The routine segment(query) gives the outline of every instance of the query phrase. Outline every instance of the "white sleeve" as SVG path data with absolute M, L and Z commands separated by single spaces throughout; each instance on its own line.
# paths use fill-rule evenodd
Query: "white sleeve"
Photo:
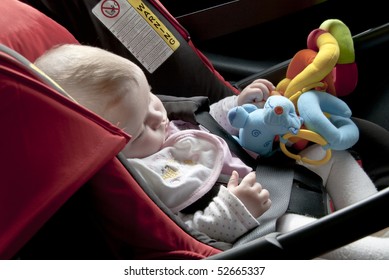
M 240 200 L 236 197 L 224 187 L 222 186 L 217 196 L 215 196 L 210 204 L 203 210 L 198 210 L 193 214 L 185 215 L 180 212 L 180 216 L 188 226 L 206 234 L 211 238 L 220 241 L 232 243 L 239 237 L 248 231 L 259 225 L 259 223 L 249 212 L 246 207 L 242 204 Z
M 232 135 L 238 135 L 239 130 L 238 129 L 233 127 L 228 120 L 228 119 L 227 115 L 230 109 L 237 106 L 237 95 L 233 95 L 222 99 L 219 101 L 210 105 L 210 113 L 217 122 Z

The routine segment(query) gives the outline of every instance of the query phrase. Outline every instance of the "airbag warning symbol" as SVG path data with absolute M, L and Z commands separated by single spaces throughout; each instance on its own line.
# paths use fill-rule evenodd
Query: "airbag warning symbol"
M 101 11 L 103 15 L 109 18 L 113 18 L 120 14 L 120 6 L 118 2 L 114 0 L 105 0 L 101 5 Z

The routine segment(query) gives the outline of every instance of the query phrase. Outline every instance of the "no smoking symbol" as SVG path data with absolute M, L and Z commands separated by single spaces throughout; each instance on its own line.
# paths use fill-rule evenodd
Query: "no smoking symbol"
M 101 5 L 101 11 L 103 14 L 105 16 L 109 18 L 113 18 L 117 16 L 120 12 L 120 6 L 118 2 L 114 0 L 105 0 Z

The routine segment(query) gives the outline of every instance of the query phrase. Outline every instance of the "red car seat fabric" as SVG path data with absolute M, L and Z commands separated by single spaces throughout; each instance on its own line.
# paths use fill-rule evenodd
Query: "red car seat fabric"
M 108 243 L 115 255 L 119 259 L 201 259 L 220 252 L 219 250 L 200 242 L 196 240 L 182 229 L 156 205 L 133 178 L 129 175 L 128 171 L 118 159 L 115 159 L 101 169 L 91 180 L 94 190 L 92 194 L 95 205 L 101 219 L 101 223 L 109 237 Z
M 0 3 L 0 9 L 2 12 L 0 19 L 1 32 L 0 33 L 0 43 L 1 43 L 15 50 L 31 61 L 33 61 L 48 49 L 57 44 L 66 43 L 78 43 L 74 36 L 63 27 L 34 8 L 17 0 L 2 0 Z
M 7 133 L 0 141 L 7 149 L 0 168 L 5 175 L 1 182 L 0 231 L 0 258 L 11 258 L 70 197 L 87 183 L 94 207 L 99 214 L 98 218 L 104 228 L 106 239 L 117 259 L 200 259 L 216 255 L 220 250 L 196 240 L 172 220 L 152 199 L 132 176 L 116 155 L 122 149 L 130 137 L 126 134 L 58 93 L 34 77 L 22 67 L 10 60 L 8 56 L 4 56 L 0 64 L 0 93 L 3 97 L 0 107 L 0 123 Z M 159 69 L 150 78 L 155 93 L 181 96 L 208 95 L 213 100 L 236 93 L 212 72 L 212 67 L 206 65 L 193 48 L 189 35 L 185 39 L 175 25 L 163 17 L 164 23 L 174 30 L 174 35 L 181 39 L 184 47 L 177 52 Z M 110 50 L 130 58 L 129 52 L 91 15 L 78 15 L 79 10 L 74 8 L 75 19 L 89 20 L 96 30 L 91 29 L 90 38 L 108 46 Z M 35 44 L 8 44 L 31 60 L 53 45 L 64 42 L 77 43 L 75 39 L 68 34 L 63 36 L 53 35 L 55 40 L 36 45 L 37 50 L 30 50 Z M 67 6 L 83 7 L 89 12 L 100 1 L 96 0 L 74 1 L 41 1 L 56 7 Z M 44 31 L 45 39 L 50 39 L 49 32 L 68 33 L 62 28 Z M 145 0 L 156 14 L 160 9 L 153 5 L 159 1 Z M 19 7 L 18 1 L 6 0 L 5 3 Z M 18 12 L 27 13 L 32 11 L 22 5 Z M 59 27 L 42 14 L 45 23 Z M 36 31 L 34 40 L 38 40 L 43 35 Z M 14 12 L 12 16 L 16 18 L 18 13 Z M 24 27 L 38 26 L 25 24 Z M 12 18 L 8 18 L 7 23 L 12 22 Z M 179 83 L 171 82 L 173 78 Z
M 1 173 L 0 194 L 0 259 L 12 258 L 15 254 L 61 206 L 70 197 L 104 165 L 118 154 L 129 139 L 128 135 L 54 90 L 38 80 L 18 62 L 2 52 L 0 59 L 0 93 L 2 101 L 0 105 L 0 123 L 5 132 L 0 139 L 0 144 L 3 148 L 2 159 L 0 166 Z
M 164 258 L 201 259 L 220 251 L 198 241 L 179 227 L 144 193 L 139 185 L 115 157 L 129 139 L 128 135 L 62 95 L 36 77 L 31 69 L 5 53 L 1 53 L 0 72 L 2 102 L 0 108 L 0 122 L 8 134 L 0 140 L 3 147 L 9 147 L 3 157 L 1 169 L 4 174 L 1 184 L 0 229 L 0 260 L 16 257 L 18 252 L 77 191 L 86 184 L 95 201 L 95 207 L 100 214 L 107 233 L 107 240 L 117 258 Z M 67 30 L 34 8 L 15 0 L 5 0 L 0 3 L 0 7 L 7 12 L 0 20 L 4 27 L 0 36 L 0 43 L 16 51 L 31 61 L 56 44 L 78 42 Z

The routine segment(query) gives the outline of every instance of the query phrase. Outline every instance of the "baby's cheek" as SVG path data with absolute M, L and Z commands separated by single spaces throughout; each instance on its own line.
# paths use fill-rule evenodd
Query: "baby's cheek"
M 142 147 L 139 147 L 143 150 L 149 154 L 153 154 L 159 151 L 162 147 L 165 141 L 165 133 L 161 132 L 158 132 L 149 137 L 142 143 Z

